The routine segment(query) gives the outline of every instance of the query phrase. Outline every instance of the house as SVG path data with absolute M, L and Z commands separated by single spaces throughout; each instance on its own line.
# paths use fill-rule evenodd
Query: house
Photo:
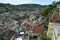
M 44 26 L 40 25 L 39 24 L 38 20 L 36 19 L 35 19 L 31 21 L 30 21 L 26 19 L 26 20 L 23 21 L 21 25 L 26 25 L 24 27 L 26 32 L 28 33 L 27 38 L 28 36 L 28 40 L 30 40 L 32 36 L 34 37 L 35 36 L 38 40 L 40 36 L 40 40 L 43 32 L 44 32 Z
M 50 22 L 55 23 L 57 22 L 57 18 L 56 11 L 54 11 L 51 18 L 50 17 Z
M 58 19 L 56 15 L 56 11 L 54 10 L 49 22 L 47 35 L 49 35 L 47 36 L 51 38 L 51 40 L 58 40 L 58 37 L 60 33 L 59 34 L 59 29 L 60 25 L 59 27 L 60 23 L 59 24 Z M 59 40 L 60 40 L 60 39 L 59 38 Z
M 31 39 L 32 36 L 38 38 L 36 39 L 38 40 L 38 39 L 41 40 L 41 36 L 44 31 L 44 27 L 42 26 L 28 26 L 27 25 L 26 30 L 28 33 L 28 40 Z
M 13 38 L 17 33 L 15 31 L 8 29 L 4 37 L 2 38 L 5 40 L 13 40 Z
M 0 31 L 3 31 L 5 27 L 4 26 L 4 25 L 0 23 Z
M 30 22 L 27 20 L 23 20 L 22 24 L 20 25 L 27 25 L 25 26 L 30 25 Z

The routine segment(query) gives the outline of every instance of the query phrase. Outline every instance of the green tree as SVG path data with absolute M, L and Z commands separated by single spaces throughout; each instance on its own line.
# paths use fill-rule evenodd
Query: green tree
M 44 31 L 42 35 L 42 40 L 51 40 L 47 35 L 46 31 L 45 33 Z
M 48 20 L 52 15 L 53 11 L 52 10 L 48 13 L 47 18 Z
M 3 34 L 4 33 L 0 32 L 0 40 L 3 40 Z
M 50 4 L 49 6 L 47 6 L 41 11 L 41 15 L 46 17 L 51 10 Z
M 53 3 L 47 6 L 43 9 L 42 8 L 41 15 L 46 17 L 48 18 L 51 17 L 53 11 L 52 10 L 56 8 L 57 4 L 55 1 Z

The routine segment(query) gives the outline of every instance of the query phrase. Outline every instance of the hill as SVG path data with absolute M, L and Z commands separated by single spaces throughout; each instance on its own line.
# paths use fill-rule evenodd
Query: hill
M 33 4 L 21 4 L 23 5 L 18 5 L 18 9 L 19 8 L 22 10 L 27 10 L 31 11 L 32 10 L 40 10 L 44 8 L 45 6 L 45 5 Z
M 30 11 L 37 10 L 41 11 L 45 6 L 46 5 L 34 4 L 26 4 L 16 5 L 6 4 L 0 3 L 0 13 L 4 12 L 8 12 L 17 11 L 22 11 L 20 10 L 25 11 Z

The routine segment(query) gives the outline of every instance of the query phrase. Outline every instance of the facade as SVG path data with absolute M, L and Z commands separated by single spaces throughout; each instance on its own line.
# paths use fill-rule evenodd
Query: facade
M 17 33 L 15 31 L 11 30 L 8 29 L 4 37 L 2 38 L 5 40 L 13 40 L 14 37 L 12 36 L 15 36 Z
M 32 39 L 30 38 L 32 37 L 36 37 L 38 39 L 36 40 L 41 40 L 42 33 L 44 32 L 44 27 L 42 26 L 28 26 L 26 29 L 26 30 L 28 33 L 28 40 Z
M 58 17 L 57 19 L 55 9 L 54 11 L 51 18 L 50 19 L 48 27 L 48 30 L 47 34 L 51 39 L 52 40 L 58 40 L 58 35 L 60 34 L 58 29 L 60 29 L 56 27 L 58 27 L 57 23 L 58 24 L 60 25 L 59 21 L 58 23 Z M 60 26 L 59 25 L 59 27 L 60 27 Z
M 49 23 L 48 28 L 48 30 L 47 34 L 51 39 L 52 40 L 57 40 L 58 38 L 58 33 L 54 23 Z

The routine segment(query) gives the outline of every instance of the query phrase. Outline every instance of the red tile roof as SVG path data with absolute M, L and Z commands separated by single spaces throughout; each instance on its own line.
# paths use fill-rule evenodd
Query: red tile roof
M 58 22 L 57 21 L 56 11 L 54 9 L 54 11 L 51 18 L 50 17 L 50 22 L 54 23 Z
M 11 31 L 9 30 L 4 37 L 5 40 L 9 40 L 13 37 L 12 36 L 16 35 L 16 32 L 15 31 Z
M 44 31 L 44 27 L 40 26 L 36 26 L 32 27 L 33 26 L 29 26 L 25 29 L 28 31 L 32 30 L 34 33 L 42 33 Z
M 33 26 L 29 26 L 25 29 L 28 31 L 33 30 L 32 27 Z
M 22 23 L 22 25 L 26 24 L 30 24 L 31 23 L 27 20 L 24 20 Z
M 36 26 L 33 28 L 33 32 L 36 33 L 41 33 L 45 30 L 43 29 L 45 28 Z

